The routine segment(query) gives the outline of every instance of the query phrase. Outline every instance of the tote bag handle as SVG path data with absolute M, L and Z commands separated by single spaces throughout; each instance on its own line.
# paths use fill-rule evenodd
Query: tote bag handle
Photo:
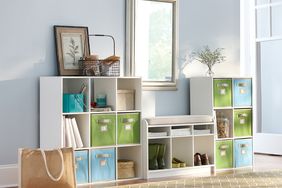
M 49 169 L 48 166 L 46 158 L 46 155 L 44 150 L 40 150 L 44 161 L 44 164 L 47 174 L 50 178 L 52 180 L 56 182 L 60 180 L 63 175 L 64 171 L 64 161 L 62 151 L 59 149 L 57 150 L 60 156 L 61 162 L 61 169 L 60 173 L 58 177 L 55 177 L 51 174 Z

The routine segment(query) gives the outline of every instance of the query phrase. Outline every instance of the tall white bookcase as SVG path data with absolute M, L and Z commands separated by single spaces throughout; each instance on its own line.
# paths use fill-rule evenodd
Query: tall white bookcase
M 40 148 L 56 148 L 63 147 L 64 139 L 62 122 L 64 116 L 75 118 L 77 122 L 79 131 L 84 145 L 83 148 L 75 148 L 76 151 L 88 151 L 90 157 L 91 150 L 106 149 L 112 148 L 115 152 L 115 176 L 114 180 L 106 181 L 105 182 L 110 182 L 118 180 L 117 160 L 124 159 L 133 160 L 135 163 L 135 179 L 139 179 L 142 178 L 142 168 L 141 127 L 141 93 L 142 83 L 141 78 L 137 77 L 72 77 L 67 76 L 65 77 L 40 77 Z M 112 115 L 115 119 L 115 143 L 111 145 L 101 146 L 92 146 L 91 136 L 96 136 L 91 134 L 91 118 L 95 115 Z M 138 143 L 134 143 L 118 144 L 118 117 L 122 114 L 139 114 L 139 120 L 138 125 L 139 127 L 140 139 Z M 84 105 L 84 112 L 63 112 L 63 93 L 79 93 L 84 84 L 86 87 Z M 118 110 L 118 90 L 134 90 L 134 108 L 129 110 Z M 94 102 L 96 97 L 101 93 L 106 94 L 107 105 L 111 107 L 111 111 L 95 112 L 91 110 L 91 102 Z M 91 181 L 91 161 L 89 157 L 89 181 L 84 184 L 101 183 L 105 183 L 102 181 Z

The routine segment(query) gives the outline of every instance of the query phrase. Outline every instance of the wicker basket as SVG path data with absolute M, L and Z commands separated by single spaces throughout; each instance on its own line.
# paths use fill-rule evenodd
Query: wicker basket
M 118 160 L 118 179 L 121 179 L 134 178 L 135 176 L 134 161 L 126 160 Z
M 100 61 L 98 60 L 79 60 L 79 63 L 80 75 L 87 76 L 99 76 L 101 75 L 100 66 Z
M 99 60 L 97 57 L 94 59 L 90 58 L 86 56 L 86 53 L 82 53 L 84 54 L 83 59 L 79 60 L 79 63 L 80 75 L 89 76 L 120 76 L 120 62 L 119 57 L 115 56 L 115 41 L 114 37 L 110 35 L 98 34 L 89 34 L 88 36 L 88 40 L 90 36 L 97 36 L 108 37 L 112 38 L 113 42 L 113 56 L 111 56 L 103 60 Z
M 100 66 L 101 76 L 120 76 L 120 62 L 119 60 L 115 61 L 113 61 L 101 60 Z

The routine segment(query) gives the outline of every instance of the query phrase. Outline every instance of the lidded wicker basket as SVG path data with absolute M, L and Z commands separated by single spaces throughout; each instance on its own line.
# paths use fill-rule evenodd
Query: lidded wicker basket
M 118 179 L 122 179 L 133 178 L 135 177 L 135 168 L 134 161 L 128 160 L 118 160 Z

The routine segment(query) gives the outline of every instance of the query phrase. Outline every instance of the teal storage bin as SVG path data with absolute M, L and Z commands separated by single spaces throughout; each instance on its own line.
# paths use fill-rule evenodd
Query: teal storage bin
M 234 141 L 234 151 L 235 155 L 234 162 L 236 168 L 239 167 L 241 167 L 252 166 L 253 160 L 253 158 L 252 139 L 239 139 Z
M 140 143 L 140 117 L 139 113 L 126 113 L 122 114 L 118 114 L 118 140 L 117 138 L 118 144 L 136 144 Z
M 84 94 L 74 94 L 66 93 L 64 94 L 63 95 L 63 113 L 78 112 L 84 112 Z
M 102 149 L 92 150 L 91 155 L 91 181 L 93 182 L 111 180 L 115 180 L 116 166 L 115 153 L 115 149 L 113 148 L 109 148 L 111 149 Z
M 252 80 L 250 79 L 234 79 L 233 82 L 233 88 L 234 106 L 236 107 L 247 106 L 251 106 L 252 104 Z
M 89 163 L 88 151 L 87 150 L 83 150 L 81 151 L 75 151 L 75 163 L 76 175 L 77 183 L 79 184 L 88 183 L 89 181 L 89 167 L 88 163 Z

